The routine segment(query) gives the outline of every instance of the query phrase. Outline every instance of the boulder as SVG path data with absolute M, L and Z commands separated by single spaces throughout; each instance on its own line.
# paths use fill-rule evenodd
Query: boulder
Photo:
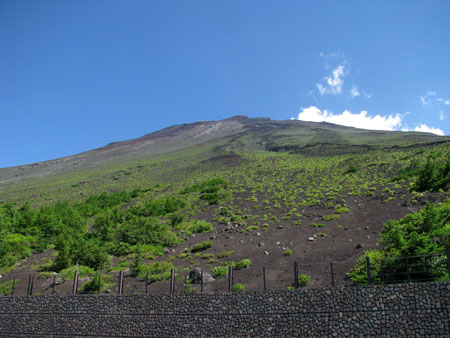
M 189 272 L 188 278 L 191 282 L 195 284 L 199 284 L 201 283 L 202 271 L 200 268 L 195 268 L 195 269 Z M 203 271 L 203 283 L 211 282 L 215 280 L 212 276 L 211 274 L 204 270 Z

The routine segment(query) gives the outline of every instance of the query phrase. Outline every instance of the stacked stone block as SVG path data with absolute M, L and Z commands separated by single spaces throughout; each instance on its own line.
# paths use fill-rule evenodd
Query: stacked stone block
M 99 295 L 53 296 L 0 296 L 0 337 L 142 337 L 203 336 L 293 336 L 310 337 L 325 336 L 333 337 L 356 336 L 407 336 L 418 337 L 425 336 L 450 337 L 449 321 L 450 297 L 450 282 L 439 283 L 403 284 L 381 286 L 308 288 L 290 291 L 275 291 L 251 293 L 234 293 L 181 295 L 121 296 Z

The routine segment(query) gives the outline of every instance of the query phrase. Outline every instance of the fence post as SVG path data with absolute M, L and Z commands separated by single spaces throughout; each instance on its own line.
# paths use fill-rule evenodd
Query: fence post
M 447 268 L 449 275 L 449 281 L 450 279 L 450 250 L 446 250 L 447 260 Z
M 366 263 L 367 273 L 367 277 L 368 285 L 371 285 L 371 280 L 370 263 L 370 259 L 367 255 L 366 257 Z
M 407 271 L 408 281 L 409 282 L 411 282 L 410 265 L 409 264 L 409 256 L 406 256 L 405 258 Z
M 172 267 L 171 272 L 170 289 L 170 293 L 173 294 L 175 290 L 175 271 Z
M 27 295 L 30 295 L 31 279 L 31 275 L 30 273 L 29 277 L 27 289 Z
M 330 260 L 330 266 L 331 282 L 331 286 L 333 287 L 335 286 L 334 275 L 333 263 Z
M 203 271 L 202 268 L 200 273 L 201 275 L 200 290 L 202 294 L 203 292 Z
M 15 285 L 15 277 L 14 277 L 12 286 L 11 295 L 14 295 Z
M 264 291 L 266 291 L 266 276 L 265 267 L 264 265 L 262 269 L 263 275 L 263 283 Z
M 74 279 L 72 293 L 73 295 L 77 294 L 78 284 L 78 274 L 77 270 L 74 274 Z
M 33 283 L 33 279 L 31 274 L 30 273 L 29 278 L 27 291 L 27 295 L 32 295 Z
M 298 266 L 297 262 L 294 262 L 294 286 L 296 289 L 299 288 L 298 273 Z
M 233 269 L 231 265 L 229 266 L 228 279 L 228 291 L 231 292 L 232 292 L 233 280 Z
M 123 271 L 120 271 L 119 276 L 119 281 L 118 294 L 121 295 L 123 294 Z
M 98 279 L 98 285 L 97 294 L 99 294 L 101 289 L 101 275 L 99 272 Z
M 51 294 L 53 295 L 55 292 L 56 277 L 56 273 L 54 273 L 53 277 L 52 292 Z
M 149 282 L 148 284 L 149 277 L 149 273 L 148 271 L 146 275 L 145 286 L 145 291 L 147 295 L 148 293 L 148 286 Z

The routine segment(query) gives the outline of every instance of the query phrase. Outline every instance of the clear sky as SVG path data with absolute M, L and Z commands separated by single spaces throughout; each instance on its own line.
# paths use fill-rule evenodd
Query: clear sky
M 71 155 L 103 146 L 111 142 L 134 138 L 175 124 L 221 119 L 240 114 L 277 119 L 297 118 L 315 121 L 327 121 L 366 128 L 394 130 L 419 130 L 450 135 L 450 0 L 299 1 L 227 0 L 96 1 L 0 0 L 0 167 L 31 163 Z

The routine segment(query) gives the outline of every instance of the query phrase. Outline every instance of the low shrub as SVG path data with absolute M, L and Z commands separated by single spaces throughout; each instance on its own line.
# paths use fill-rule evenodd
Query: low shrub
M 292 249 L 288 249 L 286 250 L 285 250 L 283 254 L 286 256 L 288 256 L 292 255 Z
M 243 292 L 245 289 L 245 285 L 240 283 L 235 283 L 232 287 L 232 292 Z
M 339 206 L 336 206 L 335 210 L 336 214 L 340 214 L 347 213 L 351 210 L 347 207 L 338 205 Z
M 342 216 L 339 214 L 333 214 L 329 215 L 325 215 L 321 218 L 325 221 L 333 221 L 338 219 Z
M 204 241 L 204 242 L 199 243 L 193 246 L 190 251 L 193 253 L 203 251 L 211 247 L 212 246 L 212 242 L 208 241 Z
M 217 258 L 220 259 L 228 257 L 235 253 L 235 251 L 233 250 L 229 251 L 220 253 L 217 254 Z
M 141 264 L 135 269 L 139 278 L 146 278 L 148 273 L 148 282 L 151 283 L 158 281 L 169 280 L 171 275 L 171 269 L 176 269 L 172 262 L 163 261 L 161 262 L 156 262 L 145 264 Z
M 311 277 L 307 275 L 303 274 L 300 274 L 298 277 L 298 281 L 299 287 L 303 287 L 307 285 L 309 282 Z
M 219 279 L 223 278 L 227 275 L 228 271 L 228 266 L 216 266 L 218 267 L 214 267 L 211 269 L 211 273 L 212 273 L 214 278 Z
M 111 283 L 112 277 L 111 275 L 102 275 L 97 272 L 92 276 L 92 279 L 81 286 L 81 291 L 84 293 L 93 293 L 102 292 L 110 288 L 114 285 Z
M 212 224 L 206 221 L 198 220 L 189 220 L 176 225 L 176 229 L 185 231 L 188 235 L 192 234 L 193 233 L 206 233 L 210 232 L 214 229 L 213 228 Z

